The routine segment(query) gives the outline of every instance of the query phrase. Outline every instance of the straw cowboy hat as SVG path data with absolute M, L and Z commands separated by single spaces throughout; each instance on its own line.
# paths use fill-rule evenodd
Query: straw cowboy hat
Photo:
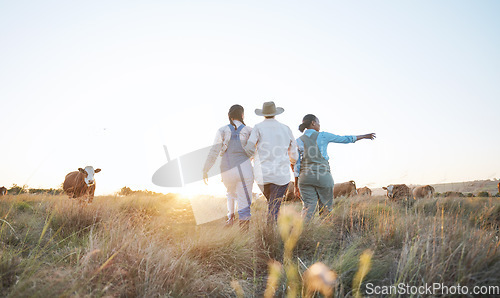
M 255 109 L 255 111 L 256 115 L 261 116 L 273 116 L 278 115 L 284 112 L 284 109 L 280 107 L 276 107 L 275 103 L 272 101 L 268 102 L 265 102 L 262 109 Z

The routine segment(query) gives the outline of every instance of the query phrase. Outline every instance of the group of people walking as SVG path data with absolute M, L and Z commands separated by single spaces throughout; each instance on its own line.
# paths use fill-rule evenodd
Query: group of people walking
M 264 103 L 262 109 L 256 109 L 255 113 L 266 118 L 252 128 L 244 124 L 244 108 L 240 105 L 233 105 L 228 112 L 229 124 L 222 127 L 217 131 L 216 137 L 205 164 L 203 171 L 203 177 L 206 184 L 208 177 L 208 172 L 220 155 L 222 180 L 227 190 L 228 225 L 232 225 L 235 221 L 235 205 L 237 205 L 240 226 L 249 227 L 251 212 L 252 188 L 254 179 L 268 202 L 267 222 L 272 223 L 276 221 L 280 208 L 282 199 L 288 187 L 290 180 L 290 170 L 295 174 L 295 195 L 301 199 L 303 204 L 303 215 L 308 222 L 313 216 L 318 208 L 320 216 L 332 212 L 334 183 L 328 161 L 327 147 L 329 143 L 353 143 L 362 139 L 375 139 L 375 133 L 356 136 L 340 136 L 326 132 L 320 132 L 320 123 L 318 118 L 311 114 L 305 115 L 298 129 L 304 134 L 296 140 L 290 128 L 280 122 L 274 117 L 284 112 L 283 108 L 277 107 L 273 101 Z

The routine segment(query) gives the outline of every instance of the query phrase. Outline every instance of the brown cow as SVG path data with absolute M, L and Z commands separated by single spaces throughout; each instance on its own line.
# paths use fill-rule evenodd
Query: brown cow
M 6 189 L 3 185 L 1 188 L 0 186 L 0 196 L 8 195 L 7 194 L 7 187 Z
M 83 197 L 82 203 L 85 199 L 89 203 L 91 203 L 93 199 L 96 185 L 94 178 L 94 174 L 102 171 L 99 168 L 94 170 L 92 166 L 88 166 L 84 169 L 80 168 L 76 171 L 70 173 L 66 175 L 65 180 L 63 184 L 63 189 L 70 198 L 76 198 Z
M 498 185 L 498 193 L 500 193 L 500 183 L 498 183 L 497 187 Z
M 419 186 L 414 188 L 413 191 L 413 197 L 415 200 L 421 198 L 432 198 L 435 192 L 435 190 L 432 186 L 428 185 L 424 185 L 426 186 Z
M 340 197 L 341 196 L 345 196 L 347 197 L 352 196 L 357 194 L 355 182 L 352 179 L 351 181 L 342 183 L 335 184 L 333 190 L 334 194 L 334 198 Z
M 381 187 L 385 190 L 387 190 L 387 196 L 388 198 L 396 200 L 401 199 L 406 199 L 410 198 L 410 190 L 408 186 L 404 184 L 398 184 L 396 185 L 390 185 L 386 187 Z
M 372 194 L 372 193 L 371 189 L 365 186 L 366 187 L 360 188 L 357 190 L 358 195 L 363 196 L 371 196 Z

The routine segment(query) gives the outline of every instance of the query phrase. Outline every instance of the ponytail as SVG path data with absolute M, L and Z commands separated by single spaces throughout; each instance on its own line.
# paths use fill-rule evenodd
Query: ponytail
M 317 117 L 315 115 L 311 114 L 307 114 L 306 117 L 305 115 L 302 121 L 302 125 L 301 123 L 298 128 L 300 132 L 302 132 L 309 127 L 312 123 L 312 121 L 317 121 Z
M 228 116 L 230 124 L 233 125 L 233 126 L 236 130 L 237 128 L 232 119 L 234 119 L 238 120 L 244 124 L 245 125 L 243 118 L 244 108 L 240 105 L 236 104 L 236 105 L 231 106 L 230 110 L 229 108 Z
M 300 124 L 298 129 L 299 129 L 300 132 L 302 132 L 306 129 L 306 125 L 303 123 L 301 124 Z

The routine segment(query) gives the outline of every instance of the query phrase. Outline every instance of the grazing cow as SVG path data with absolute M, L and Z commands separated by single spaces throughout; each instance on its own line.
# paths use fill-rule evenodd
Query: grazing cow
M 341 196 L 345 196 L 347 197 L 352 196 L 357 194 L 355 182 L 352 179 L 351 181 L 342 183 L 335 184 L 333 190 L 334 194 L 334 198 L 340 197 Z
M 382 188 L 387 191 L 387 197 L 390 199 L 398 200 L 399 199 L 406 199 L 410 198 L 410 190 L 408 186 L 404 184 L 399 184 L 395 185 L 390 185 Z
M 413 197 L 415 200 L 421 198 L 432 198 L 435 192 L 435 190 L 432 186 L 428 185 L 424 185 L 426 186 L 419 186 L 414 188 L 413 191 Z
M 0 186 L 0 196 L 8 195 L 7 194 L 7 187 L 6 189 L 3 185 L 1 188 Z
M 92 166 L 88 166 L 84 168 L 86 169 L 79 168 L 78 171 L 71 172 L 65 176 L 65 180 L 63 184 L 63 189 L 70 198 L 75 198 L 84 197 L 83 200 L 87 200 L 88 203 L 91 203 L 93 199 L 96 185 L 94 178 L 94 174 L 102 171 L 99 168 L 94 170 Z
M 498 185 L 498 193 L 500 193 L 500 183 L 498 183 L 497 187 Z
M 371 189 L 365 186 L 366 187 L 360 188 L 357 190 L 358 195 L 363 196 L 371 196 L 372 194 L 372 193 Z

